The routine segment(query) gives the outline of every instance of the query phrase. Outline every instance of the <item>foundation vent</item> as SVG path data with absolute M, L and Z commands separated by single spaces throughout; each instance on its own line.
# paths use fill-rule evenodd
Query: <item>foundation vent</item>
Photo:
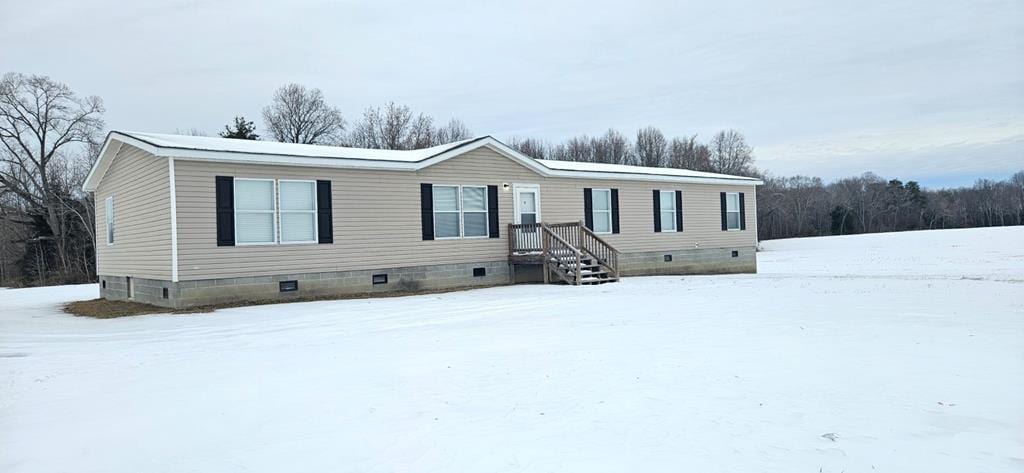
M 298 290 L 298 284 L 297 280 L 291 280 L 287 281 L 279 281 L 279 292 L 294 292 Z

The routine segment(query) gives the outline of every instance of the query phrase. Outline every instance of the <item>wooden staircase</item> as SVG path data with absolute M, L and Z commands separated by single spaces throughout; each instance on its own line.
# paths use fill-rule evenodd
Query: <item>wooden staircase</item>
M 509 260 L 514 263 L 543 265 L 544 283 L 561 282 L 573 285 L 589 285 L 616 282 L 620 279 L 618 260 L 619 252 L 580 222 L 554 223 L 509 224 Z

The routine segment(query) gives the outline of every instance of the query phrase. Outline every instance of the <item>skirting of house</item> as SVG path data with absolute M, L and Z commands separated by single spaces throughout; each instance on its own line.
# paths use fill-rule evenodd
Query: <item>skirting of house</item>
M 132 300 L 165 307 L 176 308 L 250 301 L 280 300 L 393 292 L 405 292 L 529 282 L 539 282 L 543 278 L 539 265 L 518 265 L 514 268 L 506 261 L 454 264 L 332 272 L 324 272 L 196 280 L 176 282 L 131 277 Z M 756 273 L 756 255 L 753 247 L 718 249 L 696 249 L 626 253 L 620 255 L 621 275 L 626 276 L 684 274 Z M 112 300 L 129 300 L 127 277 L 101 275 L 101 297 Z
M 744 273 L 756 273 L 756 251 L 754 247 L 738 247 L 734 248 L 692 249 L 664 251 L 654 251 L 620 254 L 621 276 L 656 275 L 717 274 Z

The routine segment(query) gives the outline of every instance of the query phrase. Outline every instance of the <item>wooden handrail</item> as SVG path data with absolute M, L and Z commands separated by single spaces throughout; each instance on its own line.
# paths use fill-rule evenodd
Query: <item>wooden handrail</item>
M 582 253 L 580 249 L 574 246 L 554 232 L 551 227 L 541 222 L 541 228 L 543 229 L 544 247 L 544 270 L 546 275 L 549 270 L 550 261 L 553 256 L 560 263 L 563 257 L 551 254 L 551 248 L 548 244 L 548 238 L 560 244 L 562 250 L 571 250 L 575 257 L 574 261 L 570 261 L 570 263 L 575 263 L 574 280 L 569 282 L 561 271 L 555 271 L 562 279 L 575 285 L 580 285 L 582 277 L 581 265 L 582 257 Z
M 618 250 L 613 247 L 613 246 L 603 239 L 596 234 L 584 225 L 580 225 L 584 232 L 614 252 L 618 253 Z
M 578 285 L 582 283 L 582 265 L 584 256 L 591 258 L 612 273 L 617 279 L 620 273 L 618 261 L 619 251 L 584 225 L 582 221 L 550 224 L 543 222 L 528 224 L 509 224 L 508 248 L 510 257 L 519 257 L 528 258 L 540 256 L 544 266 L 544 281 L 549 282 L 549 273 L 554 269 L 561 279 L 571 284 Z M 563 269 L 554 268 L 560 265 L 566 265 Z M 576 261 L 567 261 L 572 256 Z

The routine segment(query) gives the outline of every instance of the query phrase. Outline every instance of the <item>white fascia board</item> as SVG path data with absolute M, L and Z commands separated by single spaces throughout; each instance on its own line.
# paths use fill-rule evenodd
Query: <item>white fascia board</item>
M 434 156 L 418 163 L 421 169 L 444 161 L 482 147 L 488 147 L 502 155 L 517 162 L 538 173 L 545 176 L 549 176 L 552 170 L 532 159 L 518 152 L 492 137 L 488 136 L 482 139 L 459 146 Z
M 759 180 L 658 175 L 654 174 L 567 170 L 557 170 L 549 168 L 533 159 L 526 156 L 490 136 L 456 147 L 421 161 L 402 161 L 288 156 L 157 147 L 124 134 L 112 132 L 104 146 L 104 151 L 89 175 L 83 188 L 88 191 L 93 190 L 114 156 L 106 151 L 113 142 L 124 143 L 137 147 L 153 155 L 190 161 L 206 161 L 233 164 L 254 164 L 324 168 L 406 171 L 417 171 L 482 147 L 487 147 L 515 161 L 545 177 L 554 177 L 572 179 L 622 180 L 747 186 L 764 184 Z
M 417 163 L 413 162 L 335 158 L 269 155 L 261 154 L 212 151 L 163 148 L 155 152 L 156 156 L 171 157 L 179 160 L 198 161 L 206 161 L 241 164 L 261 164 L 283 166 L 290 166 L 332 168 L 384 170 L 417 170 Z
M 443 161 L 481 147 L 488 147 L 505 156 L 533 170 L 544 177 L 552 177 L 576 179 L 624 180 L 643 181 L 730 185 L 747 186 L 764 184 L 759 180 L 740 178 L 733 179 L 729 178 L 678 176 L 638 173 L 628 173 L 593 171 L 559 170 L 549 168 L 533 159 L 528 157 L 499 141 L 489 136 L 479 141 L 472 143 L 468 146 L 461 146 L 440 154 L 422 162 L 424 167 Z
M 696 184 L 708 184 L 742 186 L 754 186 L 764 184 L 759 180 L 732 179 L 722 178 L 698 177 L 660 175 L 653 174 L 580 171 L 550 170 L 551 176 L 565 178 L 607 180 L 616 180 L 687 183 Z
M 118 132 L 110 132 L 108 135 L 97 160 L 92 167 L 83 184 L 83 190 L 89 192 L 93 192 L 116 156 L 124 143 L 134 146 L 152 154 L 158 154 L 159 149 L 149 144 Z

